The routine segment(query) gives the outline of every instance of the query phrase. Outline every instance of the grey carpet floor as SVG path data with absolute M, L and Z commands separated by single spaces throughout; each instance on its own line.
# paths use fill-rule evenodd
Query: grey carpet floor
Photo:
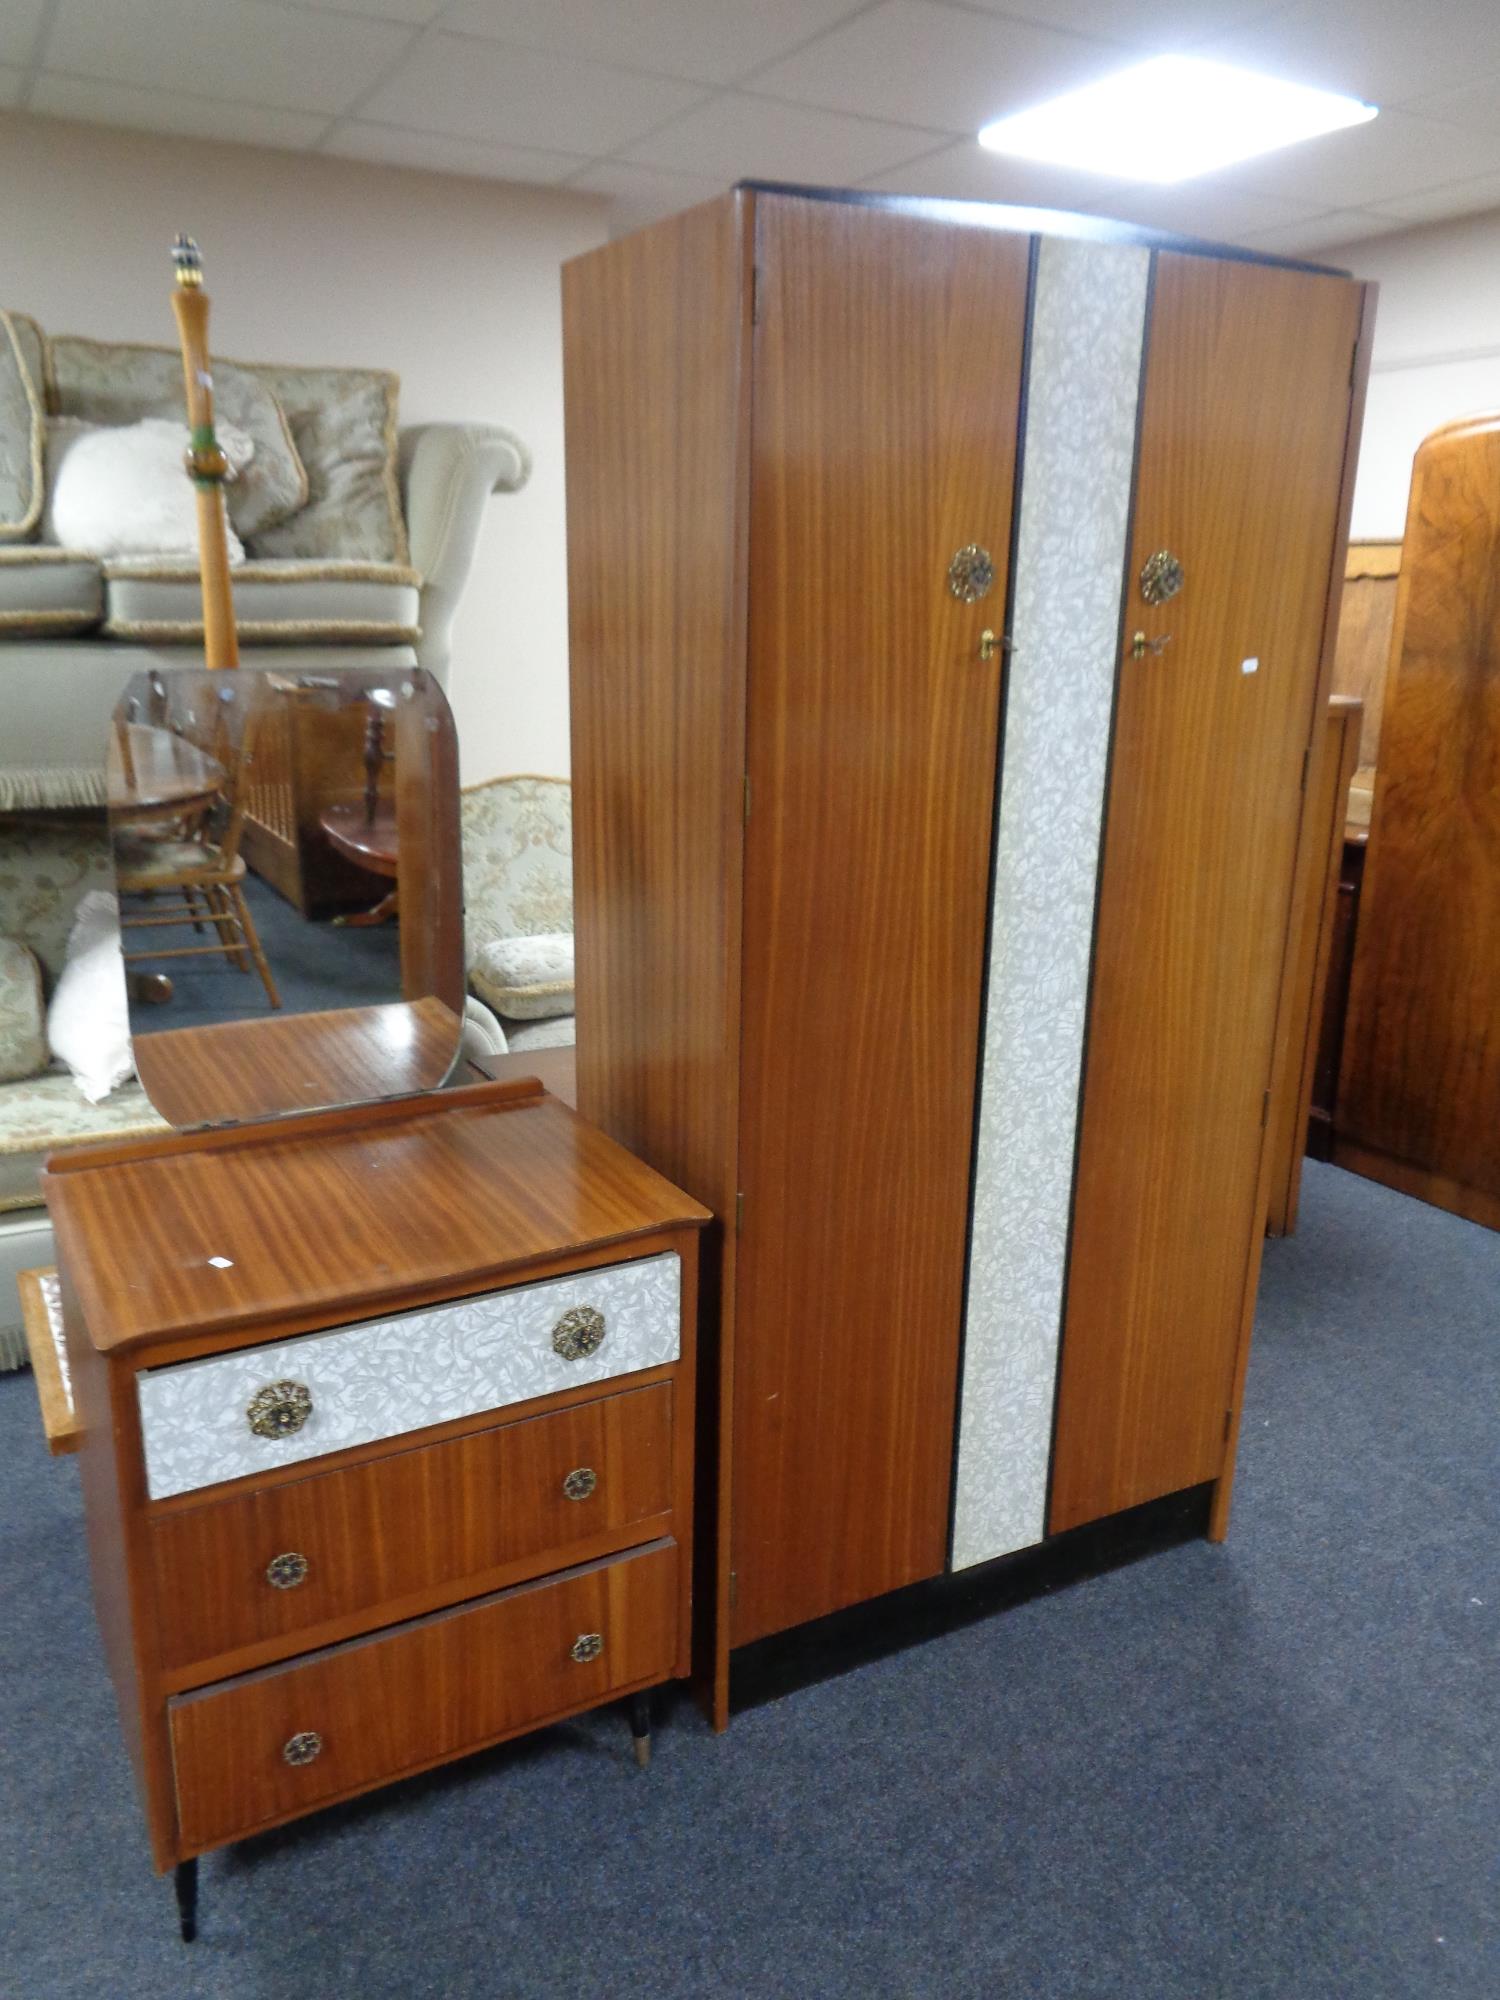
M 742 1714 L 719 1741 L 678 1701 L 659 1725 L 654 1769 L 637 1773 L 619 1713 L 609 1710 L 205 1859 L 201 1941 L 176 1941 L 169 1884 L 152 1876 L 90 1614 L 75 1468 L 43 1455 L 28 1376 L 0 1378 L 0 1991 L 9 1999 L 334 2000 L 334 1996 L 807 1996 L 1045 1996 L 1045 2000 L 1373 2000 L 1500 1995 L 1500 1666 L 1500 1237 L 1328 1168 L 1309 1167 L 1300 1235 L 1268 1247 L 1233 1533 L 1226 1547 L 1181 1546 Z

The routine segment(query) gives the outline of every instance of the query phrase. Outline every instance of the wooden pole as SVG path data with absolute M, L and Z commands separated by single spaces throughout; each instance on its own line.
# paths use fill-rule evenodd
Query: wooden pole
M 210 668 L 235 668 L 239 661 L 230 577 L 223 484 L 229 466 L 215 435 L 212 380 L 208 343 L 209 298 L 202 286 L 202 267 L 197 245 L 181 235 L 172 249 L 177 279 L 172 301 L 181 341 L 190 441 L 186 464 L 196 489 L 204 627 L 205 664 Z

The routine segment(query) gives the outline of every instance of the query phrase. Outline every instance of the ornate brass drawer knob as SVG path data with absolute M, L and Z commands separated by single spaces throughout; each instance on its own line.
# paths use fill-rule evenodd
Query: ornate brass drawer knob
M 553 1329 L 552 1344 L 554 1351 L 565 1360 L 571 1361 L 586 1358 L 596 1353 L 605 1339 L 606 1323 L 604 1315 L 593 1306 L 581 1305 L 571 1309 L 560 1318 Z
M 568 1472 L 563 1482 L 563 1491 L 566 1498 L 573 1501 L 581 1501 L 591 1496 L 597 1488 L 597 1476 L 593 1468 L 581 1467 Z
M 575 1663 L 585 1664 L 594 1661 L 602 1654 L 604 1643 L 602 1635 L 598 1633 L 586 1633 L 578 1636 L 570 1649 L 570 1656 Z
M 305 1385 L 288 1379 L 262 1386 L 247 1404 L 247 1416 L 251 1432 L 262 1438 L 277 1439 L 292 1435 L 302 1428 L 313 1409 L 311 1393 Z
M 290 1737 L 282 1748 L 283 1759 L 288 1765 L 301 1766 L 311 1763 L 320 1755 L 324 1742 L 317 1731 L 301 1731 Z
M 958 550 L 951 559 L 948 571 L 948 583 L 951 594 L 960 601 L 966 603 L 977 602 L 989 593 L 995 583 L 995 571 L 992 557 L 987 550 L 976 544 L 969 544 Z
M 304 1582 L 309 1572 L 308 1558 L 299 1552 L 285 1552 L 274 1556 L 266 1568 L 265 1575 L 270 1586 L 280 1590 L 292 1589 Z
M 1162 549 L 1152 554 L 1145 563 L 1140 576 L 1141 595 L 1148 604 L 1159 605 L 1168 601 L 1182 589 L 1185 580 L 1183 564 L 1169 549 Z

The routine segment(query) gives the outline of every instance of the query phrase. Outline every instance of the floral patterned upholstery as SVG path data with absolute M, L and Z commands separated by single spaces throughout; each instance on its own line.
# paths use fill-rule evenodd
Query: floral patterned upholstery
M 484 983 L 486 949 L 502 941 L 572 932 L 571 789 L 567 779 L 524 775 L 501 777 L 467 789 L 461 797 L 466 963 L 472 988 L 494 1005 Z M 572 987 L 554 977 L 541 981 L 533 1005 L 523 999 L 525 1009 L 555 1017 L 534 1024 L 527 1046 L 555 1045 L 571 1039 Z M 518 1016 L 515 1008 L 501 1015 L 513 1048 L 517 1042 L 510 1025 Z
M 113 871 L 103 814 L 74 820 L 58 818 L 0 822 L 0 908 L 6 933 L 25 942 L 40 960 L 49 990 L 63 967 L 66 943 L 78 901 L 88 890 L 113 888 Z M 67 1070 L 52 1069 L 0 1086 L 0 1212 L 36 1207 L 41 1203 L 38 1175 L 43 1156 L 55 1148 L 162 1129 L 164 1125 L 137 1084 L 126 1085 L 99 1105 L 90 1105 Z

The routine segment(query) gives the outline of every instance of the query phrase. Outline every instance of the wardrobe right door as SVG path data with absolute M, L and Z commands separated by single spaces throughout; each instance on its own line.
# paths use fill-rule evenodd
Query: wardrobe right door
M 1340 532 L 1340 496 L 1363 288 L 1344 278 L 1226 259 L 1162 252 L 1156 260 L 1102 857 L 1048 1524 L 1053 1533 L 1215 1477 L 1222 1471 L 1242 1312 L 1255 1273 L 1260 1153 L 1293 872 L 1304 754 L 1314 725 L 1327 598 Z

